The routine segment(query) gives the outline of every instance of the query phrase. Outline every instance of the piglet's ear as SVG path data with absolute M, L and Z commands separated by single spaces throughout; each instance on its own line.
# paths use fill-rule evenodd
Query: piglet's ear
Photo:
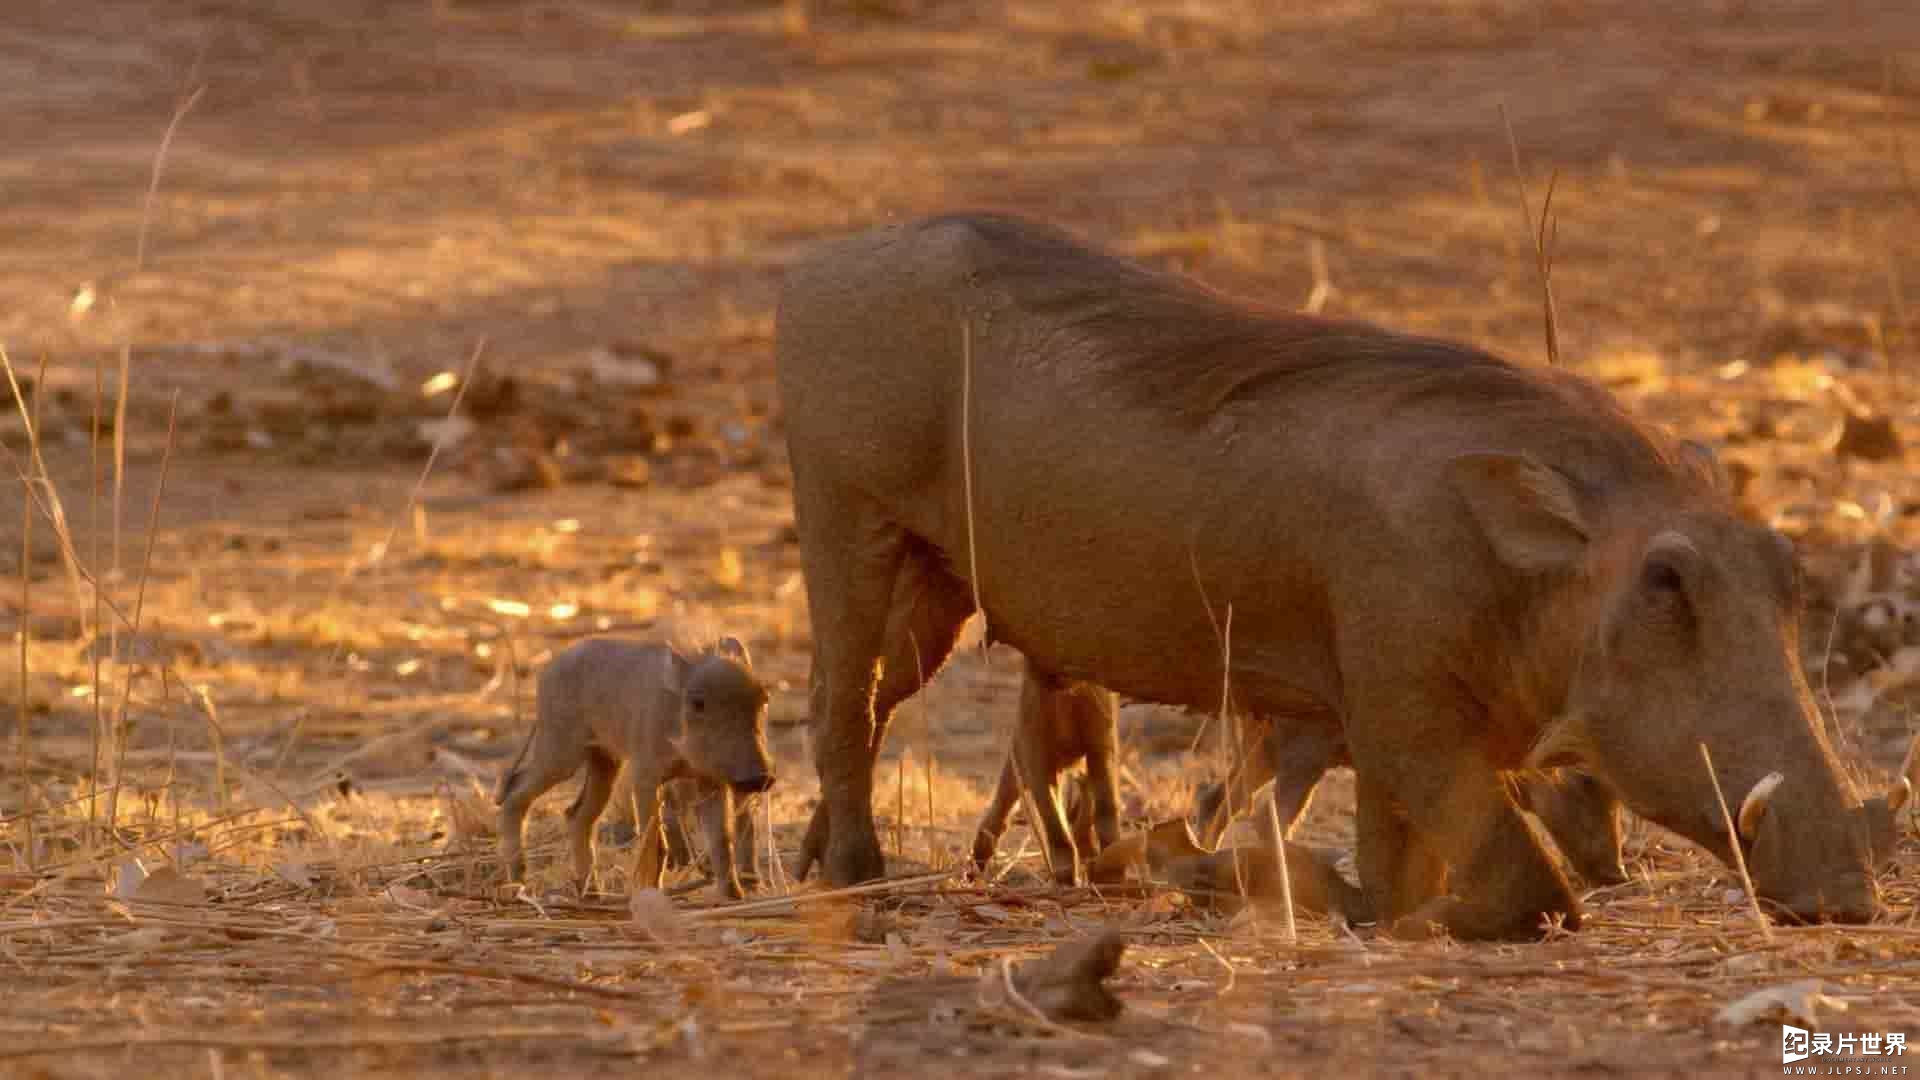
M 1524 572 L 1543 572 L 1568 568 L 1582 558 L 1590 535 L 1570 484 L 1560 473 L 1523 454 L 1470 453 L 1452 459 L 1449 476 L 1497 556 L 1507 565 Z
M 727 636 L 720 639 L 716 645 L 715 650 L 717 655 L 734 659 L 748 668 L 752 668 L 752 661 L 747 647 L 737 638 Z

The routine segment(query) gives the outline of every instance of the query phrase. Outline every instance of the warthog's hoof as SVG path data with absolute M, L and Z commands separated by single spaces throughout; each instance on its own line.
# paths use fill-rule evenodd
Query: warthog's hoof
M 998 846 L 998 837 L 980 829 L 976 834 L 972 849 L 972 865 L 977 876 L 985 878 Z
M 822 863 L 824 876 L 830 885 L 844 887 L 879 879 L 885 876 L 885 860 L 876 840 L 868 839 L 860 841 L 850 837 L 838 843 L 830 843 Z
M 810 874 L 814 865 L 824 859 L 830 833 L 827 807 L 824 801 L 816 805 L 801 843 L 794 874 L 795 881 L 804 881 Z

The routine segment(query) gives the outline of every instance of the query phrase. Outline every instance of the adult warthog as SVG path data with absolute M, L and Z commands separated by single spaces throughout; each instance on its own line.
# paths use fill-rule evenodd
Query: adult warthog
M 1225 660 L 1235 708 L 1268 716 L 1321 707 L 1339 716 L 1357 774 L 1358 862 L 1370 905 L 1402 933 L 1441 927 L 1460 938 L 1532 937 L 1553 918 L 1577 926 L 1577 900 L 1514 806 L 1503 770 L 1577 762 L 1600 776 L 1638 813 L 1731 860 L 1728 831 L 1700 747 L 1738 810 L 1746 861 L 1760 896 L 1791 917 L 1865 921 L 1880 908 L 1869 855 L 1868 821 L 1898 796 L 1863 806 L 1827 743 L 1796 656 L 1798 574 L 1789 541 L 1738 516 L 1707 457 L 1640 426 L 1595 384 L 1561 371 L 1517 368 L 1473 348 L 1358 324 L 1255 310 L 1193 284 L 1084 247 L 1060 230 L 1005 217 L 960 215 L 880 228 L 822 247 L 790 272 L 778 311 L 777 356 L 815 645 L 811 704 L 823 798 L 803 844 L 802 873 L 818 859 L 836 884 L 872 879 L 885 870 L 870 808 L 875 758 L 891 712 L 941 666 L 978 597 L 992 638 L 1020 649 L 1038 669 L 1142 699 L 1206 708 L 1219 706 Z

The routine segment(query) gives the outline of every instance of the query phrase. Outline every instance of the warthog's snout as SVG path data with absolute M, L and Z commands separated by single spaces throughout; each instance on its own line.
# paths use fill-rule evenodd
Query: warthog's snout
M 1881 909 L 1878 890 L 1873 878 L 1863 875 L 1851 874 L 1826 882 L 1820 888 L 1804 891 L 1785 898 L 1767 899 L 1765 906 L 1783 918 L 1802 923 L 1828 922 L 1832 923 L 1861 924 L 1871 922 Z
M 776 783 L 776 776 L 770 772 L 754 776 L 735 779 L 731 782 L 732 789 L 738 794 L 753 794 L 765 792 L 771 788 Z

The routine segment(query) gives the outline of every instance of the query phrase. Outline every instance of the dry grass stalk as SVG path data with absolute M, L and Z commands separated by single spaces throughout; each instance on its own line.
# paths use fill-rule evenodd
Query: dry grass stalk
M 1221 699 L 1218 715 L 1228 736 L 1228 766 L 1225 777 L 1224 805 L 1230 812 L 1234 804 L 1235 778 L 1241 771 L 1234 767 L 1244 755 L 1245 740 L 1242 722 L 1232 711 L 1230 688 L 1232 650 L 1231 643 L 1233 607 L 1230 601 L 1225 606 L 1223 623 L 1220 629 L 1222 665 L 1222 682 Z M 1233 860 L 1236 889 L 1242 896 L 1246 895 L 1245 870 L 1242 859 L 1237 853 Z
M 47 518 L 60 544 L 60 552 L 77 602 L 85 596 L 82 586 L 83 573 L 73 549 L 63 503 L 46 467 L 41 439 L 40 410 L 42 391 L 37 389 L 31 410 L 5 347 L 0 345 L 0 365 L 4 370 L 16 407 L 26 431 L 28 442 L 28 464 L 23 472 L 10 448 L 5 452 L 27 483 L 29 495 L 28 521 L 33 507 L 38 507 Z M 39 370 L 38 387 L 45 387 L 45 358 L 43 354 Z
M 690 922 L 767 913 L 782 913 L 799 906 L 863 896 L 881 895 L 912 890 L 948 880 L 953 875 L 945 871 L 827 890 L 795 893 L 791 895 L 697 909 L 684 913 Z
M 1271 838 L 1272 853 L 1278 870 L 1281 886 L 1287 942 L 1291 945 L 1298 944 L 1299 938 L 1288 864 L 1285 850 L 1286 838 L 1277 810 L 1277 804 L 1269 798 L 1265 804 Z
M 19 778 L 26 795 L 26 861 L 30 872 L 37 873 L 35 815 L 30 759 L 30 727 L 31 705 L 29 691 L 29 649 L 31 633 L 31 572 L 33 513 L 30 481 L 23 479 L 23 524 L 20 564 L 21 611 L 18 632 L 18 719 L 16 757 Z
M 1721 811 L 1728 835 L 1728 839 L 1750 908 L 1763 939 L 1772 942 L 1772 929 L 1761 908 L 1746 865 L 1737 825 L 1724 796 L 1710 752 L 1705 743 L 1701 741 L 1699 748 Z
M 100 563 L 99 507 L 101 495 L 100 454 L 100 431 L 104 393 L 104 362 L 96 355 L 89 435 L 89 494 L 88 525 L 90 545 L 89 566 L 97 573 L 90 583 L 92 600 L 90 635 L 96 646 L 91 651 L 90 695 L 92 708 L 89 740 L 90 746 L 90 767 L 87 781 L 89 792 L 87 824 L 83 839 L 83 848 L 91 853 L 98 846 L 97 817 L 101 762 L 101 737 L 105 716 L 101 674 L 102 658 L 97 644 L 104 624 L 102 585 L 97 576 Z
M 1557 170 L 1550 178 L 1537 228 L 1532 214 L 1516 138 L 1504 102 L 1498 106 L 1508 141 L 1525 232 L 1532 245 L 1542 293 L 1545 338 L 1550 366 L 1557 366 L 1561 363 L 1557 334 L 1557 313 L 1551 285 L 1552 251 L 1557 232 L 1551 213 L 1551 205 L 1557 180 Z
M 152 161 L 149 182 L 145 197 L 137 236 L 134 271 L 136 275 L 144 269 L 148 234 L 151 222 L 153 203 L 157 196 L 168 151 L 182 121 L 204 94 L 206 87 L 202 85 L 192 90 L 177 105 L 171 117 Z
M 153 553 L 159 529 L 159 515 L 176 438 L 179 394 L 177 389 L 170 401 L 166 436 L 159 468 L 159 475 L 151 507 L 147 536 L 131 620 L 130 633 L 136 640 L 139 633 Z M 117 818 L 119 795 L 123 780 L 128 736 L 127 715 L 136 666 L 129 664 L 124 675 L 112 731 L 113 783 L 108 799 L 106 822 L 109 839 L 117 839 Z
M 390 524 L 387 533 L 374 548 L 368 560 L 360 569 L 372 570 L 381 565 L 404 524 L 410 520 L 433 469 L 453 431 L 453 424 L 442 424 L 417 477 L 400 512 Z M 481 359 L 487 344 L 485 337 L 475 343 L 445 417 L 450 421 L 455 417 L 478 373 Z
M 551 1041 L 590 1046 L 609 1042 L 602 1027 L 508 1027 L 493 1026 L 434 1032 L 405 1032 L 333 1035 L 303 1032 L 272 1036 L 226 1036 L 193 1032 L 145 1034 L 33 1044 L 0 1049 L 0 1059 L 19 1059 L 52 1055 L 63 1057 L 104 1050 L 132 1052 L 136 1048 L 186 1047 L 241 1052 L 296 1052 L 368 1050 L 430 1047 L 469 1043 Z M 624 1054 L 625 1041 L 614 1043 Z

